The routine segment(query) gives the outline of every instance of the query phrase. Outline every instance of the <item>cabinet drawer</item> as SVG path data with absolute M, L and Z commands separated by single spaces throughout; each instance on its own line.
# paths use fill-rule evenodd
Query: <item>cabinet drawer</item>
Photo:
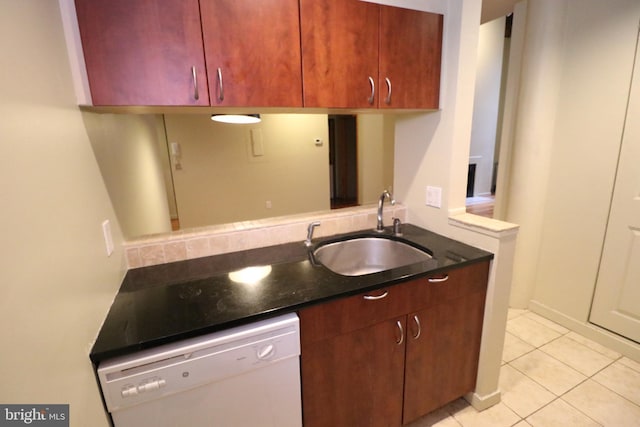
M 489 262 L 483 262 L 461 268 L 457 268 L 435 276 L 422 278 L 400 285 L 402 288 L 410 303 L 410 311 L 418 311 L 444 302 L 453 300 L 479 292 L 486 292 L 489 267 Z
M 330 302 L 310 307 L 299 311 L 302 345 L 326 339 L 372 325 L 408 312 L 410 305 L 410 299 L 406 289 L 400 286 L 393 286 Z

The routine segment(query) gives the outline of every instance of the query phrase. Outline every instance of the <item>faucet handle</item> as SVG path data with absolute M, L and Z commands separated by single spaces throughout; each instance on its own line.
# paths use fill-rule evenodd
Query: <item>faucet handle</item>
M 315 227 L 319 226 L 322 224 L 318 221 L 317 221 L 310 223 L 308 226 L 307 233 L 307 237 L 305 241 L 304 242 L 305 246 L 309 247 L 312 246 L 312 240 L 313 234 Z
M 393 220 L 393 234 L 396 235 L 402 235 L 402 224 L 400 219 L 396 217 L 394 217 Z

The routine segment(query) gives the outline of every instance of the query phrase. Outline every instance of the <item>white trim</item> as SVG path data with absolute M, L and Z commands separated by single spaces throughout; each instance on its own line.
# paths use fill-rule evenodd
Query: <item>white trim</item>
M 499 239 L 518 233 L 519 225 L 477 215 L 464 213 L 449 216 L 449 225 L 465 229 L 471 231 L 489 236 L 498 239 Z M 450 210 L 450 214 L 454 212 L 459 212 L 459 210 Z
M 478 411 L 482 411 L 494 405 L 495 405 L 501 401 L 501 390 L 497 390 L 491 393 L 481 396 L 474 392 L 466 394 L 464 397 L 465 400 L 472 405 L 474 409 Z
M 92 105 L 92 101 L 86 69 L 80 36 L 75 5 L 73 0 L 58 0 L 63 26 L 70 68 L 78 105 Z
M 445 15 L 447 14 L 448 4 L 448 0 L 360 0 L 366 2 L 411 9 L 440 14 Z
M 452 208 L 448 210 L 449 217 L 455 217 L 466 214 L 466 207 L 461 207 L 459 208 Z
M 576 319 L 570 317 L 546 305 L 534 300 L 531 300 L 528 307 L 531 311 L 557 323 L 591 340 L 596 342 L 640 363 L 640 344 L 634 342 L 625 338 L 608 331 L 596 325 Z

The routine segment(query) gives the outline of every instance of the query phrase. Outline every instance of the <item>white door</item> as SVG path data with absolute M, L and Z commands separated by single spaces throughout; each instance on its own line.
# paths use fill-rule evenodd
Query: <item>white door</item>
M 613 197 L 598 277 L 590 317 L 591 322 L 640 343 L 640 46 L 637 50 L 628 106 Z

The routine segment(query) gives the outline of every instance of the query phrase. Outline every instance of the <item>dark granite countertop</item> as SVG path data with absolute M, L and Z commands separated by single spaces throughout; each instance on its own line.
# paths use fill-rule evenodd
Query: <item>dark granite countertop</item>
M 418 277 L 440 273 L 451 268 L 492 259 L 492 254 L 409 224 L 404 224 L 402 239 L 427 249 L 434 258 L 427 261 L 382 272 L 353 277 L 339 275 L 310 261 L 309 251 L 302 241 L 274 246 L 129 270 L 111 307 L 90 354 L 91 360 L 96 363 L 109 358 L 208 333 L 294 311 L 306 306 L 383 287 Z M 252 266 L 270 266 L 270 273 L 258 282 L 251 284 L 234 282 L 228 273 Z M 347 235 L 379 235 L 369 229 Z M 315 244 L 345 236 L 313 240 Z

